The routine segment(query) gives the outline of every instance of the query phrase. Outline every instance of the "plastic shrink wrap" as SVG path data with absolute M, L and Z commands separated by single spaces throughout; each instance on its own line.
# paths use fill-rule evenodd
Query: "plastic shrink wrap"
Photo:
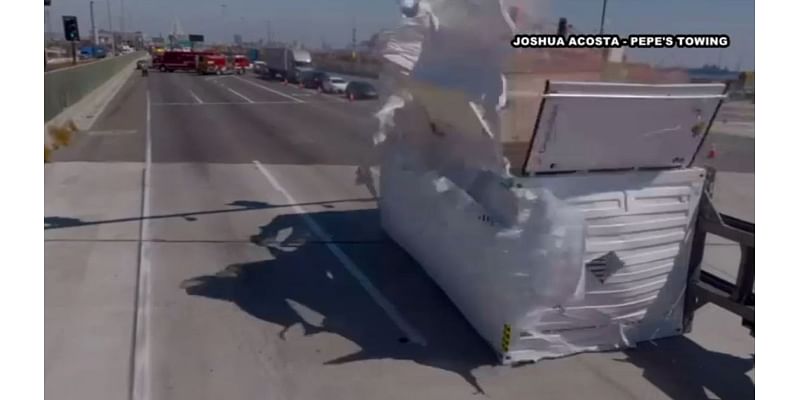
M 612 348 L 626 343 L 623 331 L 601 313 L 564 311 L 570 306 L 582 303 L 586 277 L 584 265 L 585 222 L 582 213 L 544 189 L 515 189 L 495 133 L 498 129 L 497 110 L 503 105 L 505 88 L 502 73 L 514 27 L 507 10 L 516 3 L 529 6 L 531 2 L 447 0 L 401 1 L 405 24 L 384 36 L 382 86 L 388 90 L 388 101 L 378 114 L 382 128 L 375 138 L 382 154 L 380 207 L 383 228 L 424 267 L 488 343 L 507 361 L 519 333 L 524 332 L 538 343 L 526 359 L 560 356 L 586 350 Z M 578 340 L 558 333 L 558 325 L 566 322 L 608 326 L 599 337 Z

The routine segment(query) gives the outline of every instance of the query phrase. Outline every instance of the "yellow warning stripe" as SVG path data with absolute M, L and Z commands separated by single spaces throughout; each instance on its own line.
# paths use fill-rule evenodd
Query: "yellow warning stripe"
M 511 326 L 507 324 L 504 324 L 503 329 L 501 344 L 501 349 L 502 347 L 503 352 L 508 352 L 510 344 L 512 333 Z

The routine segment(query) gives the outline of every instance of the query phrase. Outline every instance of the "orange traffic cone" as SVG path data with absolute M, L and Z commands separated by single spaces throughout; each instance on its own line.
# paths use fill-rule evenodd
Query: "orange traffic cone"
M 717 152 L 716 148 L 714 144 L 712 144 L 707 154 L 707 158 L 710 159 L 716 158 Z

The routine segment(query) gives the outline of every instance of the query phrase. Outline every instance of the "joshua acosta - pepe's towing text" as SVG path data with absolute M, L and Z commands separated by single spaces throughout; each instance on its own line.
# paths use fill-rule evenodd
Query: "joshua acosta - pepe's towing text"
M 638 34 L 625 36 L 613 35 L 573 35 L 565 36 L 549 34 L 541 35 L 525 34 L 523 35 L 515 35 L 511 42 L 511 46 L 517 48 L 618 48 L 622 47 L 643 48 L 727 48 L 730 44 L 730 37 L 725 34 L 706 35 L 684 34 L 679 35 L 663 34 Z

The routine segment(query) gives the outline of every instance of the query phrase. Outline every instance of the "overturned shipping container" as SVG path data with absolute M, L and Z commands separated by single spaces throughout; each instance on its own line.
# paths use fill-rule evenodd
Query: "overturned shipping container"
M 514 100 L 514 84 L 503 79 L 501 71 L 509 55 L 495 43 L 510 37 L 515 28 L 505 2 L 422 1 L 416 14 L 387 39 L 384 56 L 389 65 L 382 79 L 392 93 L 380 114 L 382 130 L 376 138 L 382 148 L 380 208 L 383 228 L 423 266 L 480 334 L 507 362 L 536 360 L 581 352 L 612 349 L 684 332 L 683 313 L 692 231 L 705 180 L 705 170 L 690 167 L 724 96 L 724 85 L 664 85 L 548 81 L 536 110 L 511 109 L 535 115 L 534 129 L 518 167 L 509 162 L 500 140 L 512 129 L 501 115 Z M 482 31 L 466 29 L 482 19 Z

